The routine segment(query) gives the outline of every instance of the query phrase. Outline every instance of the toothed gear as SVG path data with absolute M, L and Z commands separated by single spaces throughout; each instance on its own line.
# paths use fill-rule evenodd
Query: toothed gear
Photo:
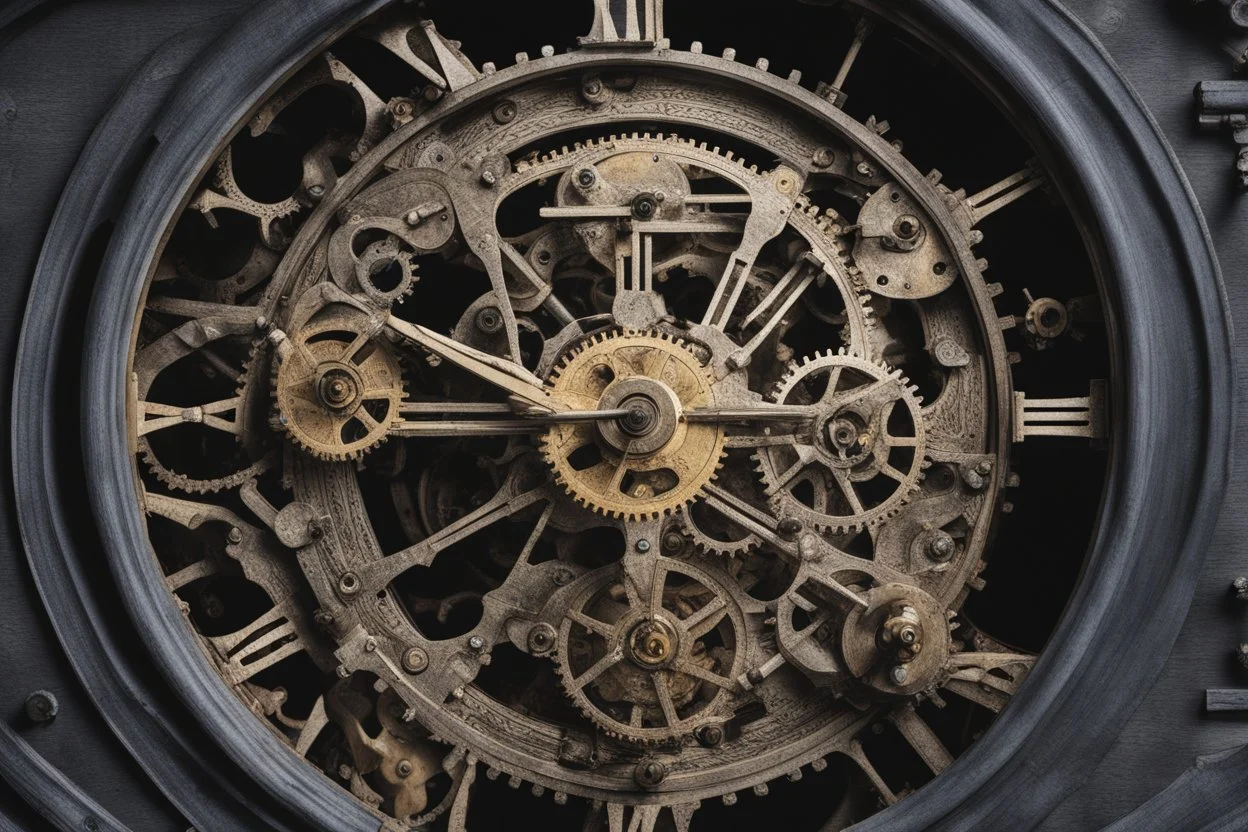
M 796 518 L 826 532 L 843 535 L 876 526 L 896 515 L 918 489 L 925 463 L 926 428 L 919 395 L 900 372 L 849 353 L 813 356 L 787 374 L 770 398 L 780 404 L 817 406 L 819 415 L 791 446 L 770 446 L 754 456 L 774 510 L 782 517 Z
M 666 155 L 679 163 L 718 175 L 745 189 L 748 183 L 764 178 L 767 174 L 742 158 L 711 144 L 670 134 L 637 133 L 614 135 L 577 143 L 541 156 L 536 154 L 516 164 L 516 172 L 529 179 L 559 176 L 566 171 L 632 153 Z M 836 211 L 818 207 L 804 194 L 797 196 L 788 223 L 815 247 L 819 257 L 841 273 L 845 291 L 853 296 L 847 305 L 848 344 L 856 344 L 860 338 L 864 341 L 877 326 L 876 317 L 871 307 L 871 295 L 852 259 L 852 243 L 845 238 L 845 223 Z
M 217 493 L 235 488 L 271 470 L 276 462 L 277 456 L 276 452 L 270 452 L 259 460 L 232 474 L 222 477 L 205 479 L 195 478 L 175 471 L 163 465 L 156 456 L 145 436 L 138 441 L 138 453 L 144 464 L 153 475 L 163 484 L 169 488 L 193 494 Z
M 650 408 L 657 425 L 649 434 L 632 436 L 612 423 L 565 423 L 553 425 L 540 440 L 541 451 L 568 494 L 586 509 L 609 517 L 636 520 L 667 515 L 697 499 L 705 485 L 714 478 L 724 455 L 725 431 L 722 425 L 686 423 L 682 415 L 687 410 L 713 405 L 713 375 L 683 343 L 660 331 L 645 332 L 616 332 L 596 335 L 571 352 L 553 371 L 549 384 L 551 397 L 575 410 L 627 408 L 639 402 Z
M 395 303 L 402 303 L 404 298 L 412 292 L 419 278 L 417 266 L 413 260 L 411 251 L 396 236 L 390 235 L 367 246 L 359 258 L 357 266 L 357 281 L 366 295 L 379 306 L 386 306 Z M 393 283 L 388 289 L 378 284 L 377 279 L 384 275 L 387 283 Z
M 678 513 L 678 525 L 698 551 L 728 557 L 742 556 L 762 545 L 761 538 L 711 509 L 704 503 L 698 502 L 682 508 Z M 726 491 L 738 496 L 755 494 L 758 490 L 756 472 L 751 469 L 746 456 L 731 456 L 721 469 L 716 479 L 717 484 Z
M 277 421 L 297 446 L 325 461 L 345 461 L 361 457 L 384 442 L 391 426 L 400 418 L 400 406 L 405 394 L 400 361 L 386 344 L 364 336 L 364 317 L 356 313 L 330 310 L 300 329 L 292 338 L 290 353 L 278 365 L 273 381 Z
M 681 561 L 661 557 L 654 560 L 646 588 L 639 588 L 618 568 L 602 569 L 584 578 L 559 628 L 555 663 L 563 688 L 582 713 L 612 738 L 645 746 L 666 743 L 688 736 L 703 726 L 723 723 L 731 716 L 735 681 L 745 666 L 745 618 L 730 589 L 708 572 Z
M 237 437 L 243 461 L 253 460 L 236 471 L 220 477 L 200 478 L 178 472 L 162 463 L 147 436 L 140 436 L 137 441 L 136 451 L 145 466 L 157 480 L 168 488 L 192 494 L 212 494 L 230 490 L 269 471 L 277 464 L 278 453 L 270 447 L 261 424 L 267 405 L 256 397 L 268 395 L 263 382 L 257 380 L 268 371 L 263 362 L 269 357 L 261 342 L 255 342 L 252 346 L 236 387 L 240 402 L 236 415 L 242 427 Z

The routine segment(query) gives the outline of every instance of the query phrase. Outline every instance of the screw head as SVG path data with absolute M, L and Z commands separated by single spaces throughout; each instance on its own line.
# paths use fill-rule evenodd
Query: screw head
M 497 183 L 498 179 L 497 175 L 491 170 L 484 170 L 481 175 L 481 180 L 484 185 L 491 187 Z
M 231 527 L 227 535 L 227 537 L 230 543 L 235 544 L 241 542 L 242 538 L 241 530 L 237 527 Z
M 543 654 L 548 652 L 555 646 L 556 634 L 554 628 L 548 623 L 539 623 L 529 630 L 527 641 L 530 651 L 536 654 Z
M 650 551 L 651 545 L 649 541 L 645 539 L 641 539 L 636 542 L 635 547 L 637 552 L 644 554 Z
M 474 636 L 470 637 L 468 641 L 470 648 L 478 651 L 483 649 L 485 645 L 484 639 L 480 636 Z
M 724 738 L 724 732 L 722 727 L 717 725 L 709 725 L 698 729 L 695 735 L 699 743 L 705 747 L 715 747 L 721 744 Z
M 50 691 L 42 690 L 36 690 L 27 697 L 24 708 L 27 717 L 32 723 L 44 724 L 52 721 L 57 715 L 59 711 L 59 704 L 55 696 Z
M 402 655 L 401 662 L 404 670 L 412 674 L 418 674 L 427 669 L 429 661 L 427 655 L 424 650 L 418 647 L 411 647 Z
M 663 553 L 669 555 L 674 555 L 678 554 L 684 550 L 686 542 L 685 537 L 675 530 L 665 532 L 663 536 L 661 546 Z
M 943 531 L 938 531 L 931 539 L 928 545 L 928 553 L 934 559 L 940 561 L 948 560 L 956 552 L 956 544 L 952 537 L 947 533 Z
M 777 529 L 778 533 L 783 537 L 790 540 L 794 539 L 799 535 L 802 530 L 802 525 L 801 521 L 795 518 L 790 517 L 782 519 L 778 524 Z
M 638 785 L 644 788 L 652 788 L 659 785 L 665 778 L 667 774 L 667 767 L 662 763 L 656 760 L 644 760 L 635 767 L 634 778 Z
M 487 306 L 479 310 L 475 318 L 475 323 L 478 329 L 487 334 L 495 334 L 502 330 L 504 323 L 501 311 L 496 306 Z
M 399 761 L 396 766 L 396 772 L 400 778 L 406 778 L 410 776 L 414 769 L 413 764 L 408 760 L 404 759 Z
M 640 194 L 632 201 L 632 213 L 635 218 L 643 220 L 648 220 L 654 217 L 657 211 L 658 203 L 652 194 Z
M 590 167 L 586 167 L 579 170 L 576 175 L 576 181 L 579 186 L 583 188 L 591 188 L 597 181 L 597 175 L 595 170 Z
M 918 235 L 921 226 L 917 218 L 910 215 L 904 215 L 898 218 L 894 226 L 894 231 L 896 236 L 904 240 L 909 240 Z
M 856 172 L 861 176 L 867 178 L 873 177 L 875 174 L 875 169 L 868 162 L 860 162 L 856 167 Z
M 508 101 L 501 101 L 493 108 L 493 118 L 499 124 L 505 124 L 509 123 L 515 119 L 517 115 L 517 108 L 514 102 Z
M 896 665 L 890 672 L 890 678 L 893 683 L 900 686 L 905 684 L 908 678 L 908 670 L 906 666 L 902 665 Z
M 818 168 L 827 168 L 834 164 L 836 156 L 835 152 L 829 147 L 821 147 L 813 153 L 812 164 Z
M 325 193 L 325 186 L 318 184 L 316 184 L 309 187 L 307 191 L 308 196 L 314 199 L 319 199 L 323 197 Z

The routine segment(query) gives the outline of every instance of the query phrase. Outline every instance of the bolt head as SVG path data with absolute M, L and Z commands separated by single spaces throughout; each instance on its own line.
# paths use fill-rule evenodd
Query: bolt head
M 542 654 L 548 652 L 555 646 L 556 635 L 553 627 L 546 623 L 539 623 L 529 630 L 527 641 L 530 651 L 537 654 Z
M 396 766 L 396 772 L 400 778 L 406 778 L 410 776 L 414 769 L 413 764 L 407 760 L 400 760 Z
M 834 151 L 828 147 L 822 147 L 815 151 L 812 160 L 813 165 L 818 168 L 827 168 L 834 164 L 836 156 Z
M 661 762 L 654 760 L 644 760 L 637 765 L 634 772 L 634 778 L 638 785 L 647 788 L 655 787 L 663 781 L 667 774 L 667 767 Z
M 487 306 L 479 310 L 475 318 L 475 323 L 478 329 L 487 334 L 495 334 L 501 331 L 504 325 L 503 317 L 501 312 L 497 307 L 491 306 Z
M 662 550 L 665 554 L 672 555 L 678 554 L 684 550 L 686 541 L 683 535 L 675 531 L 667 531 L 662 538 Z
M 653 196 L 649 194 L 640 194 L 632 201 L 632 213 L 635 218 L 643 220 L 647 220 L 653 218 L 657 211 L 657 202 Z
M 517 115 L 517 109 L 515 104 L 509 101 L 504 101 L 495 106 L 493 112 L 493 116 L 496 122 L 500 124 L 505 124 L 509 123 L 515 119 Z
M 937 560 L 947 560 L 955 553 L 956 547 L 955 542 L 951 536 L 942 531 L 934 535 L 930 541 L 928 546 L 928 550 L 931 557 Z
M 342 594 L 349 595 L 356 593 L 359 589 L 359 578 L 354 572 L 346 572 L 340 578 L 339 585 L 339 589 Z
M 791 517 L 782 519 L 777 526 L 777 530 L 780 535 L 786 539 L 794 539 L 802 532 L 802 524 L 800 520 Z
M 401 662 L 404 670 L 412 674 L 418 674 L 424 671 L 428 666 L 428 657 L 424 650 L 418 647 L 411 647 L 402 655 Z
M 54 694 L 45 690 L 36 690 L 26 698 L 24 709 L 27 717 L 31 722 L 42 724 L 50 722 L 56 717 L 59 711 L 59 704 Z
M 597 174 L 593 168 L 587 167 L 578 171 L 576 175 L 576 180 L 578 185 L 583 188 L 590 188 L 597 182 Z
M 709 725 L 701 728 L 696 732 L 696 737 L 700 744 L 706 747 L 715 747 L 721 744 L 724 738 L 724 732 L 722 727 L 717 725 Z

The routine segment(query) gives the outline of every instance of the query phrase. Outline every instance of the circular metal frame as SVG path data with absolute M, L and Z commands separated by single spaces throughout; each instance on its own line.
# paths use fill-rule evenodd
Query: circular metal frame
M 1101 274 L 1116 345 L 1112 459 L 1100 523 L 1079 588 L 1034 673 L 988 734 L 929 787 L 859 825 L 861 829 L 997 828 L 1034 825 L 1095 766 L 1162 665 L 1185 614 L 1226 481 L 1233 410 L 1230 336 L 1218 271 L 1206 232 L 1185 180 L 1152 120 L 1087 32 L 1053 1 L 1022 4 L 1009 0 L 914 0 L 889 14 L 923 38 L 936 39 L 1008 108 L 1064 177 L 1065 197 L 1078 210 Z M 188 186 L 261 96 L 329 39 L 384 3 L 271 0 L 246 17 L 186 81 L 154 131 L 159 142 L 132 190 L 96 285 L 83 370 L 84 445 L 96 521 L 126 606 L 162 673 L 235 765 L 311 829 L 376 829 L 377 819 L 290 754 L 221 683 L 185 626 L 149 555 L 128 446 L 125 399 L 131 318 L 153 255 Z M 48 429 L 53 401 L 42 388 L 58 353 L 45 338 L 26 337 L 19 358 L 14 403 L 14 464 L 26 495 L 44 493 L 57 476 L 47 455 L 51 435 L 29 443 L 30 429 Z M 67 538 L 47 548 L 36 545 L 51 515 L 68 515 L 69 506 L 22 498 L 18 506 L 32 559 L 63 557 L 74 544 Z M 67 275 L 41 269 L 34 291 L 60 303 L 50 317 L 65 313 Z M 82 661 L 91 644 L 81 633 L 61 633 L 72 662 Z M 839 111 L 811 94 L 793 103 L 829 118 Z M 551 72 L 576 58 L 550 58 Z M 198 817 L 194 822 L 212 829 L 215 819 Z

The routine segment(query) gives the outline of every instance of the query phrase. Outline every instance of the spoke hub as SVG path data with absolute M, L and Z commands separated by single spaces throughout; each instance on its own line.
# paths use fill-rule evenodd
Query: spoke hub
M 362 386 L 358 371 L 344 364 L 337 362 L 326 362 L 319 366 L 317 372 L 316 390 L 318 399 L 325 408 L 338 412 L 344 412 L 357 404 L 362 394 Z
M 664 617 L 656 615 L 642 620 L 632 626 L 625 639 L 625 650 L 630 659 L 639 666 L 648 670 L 656 669 L 669 665 L 677 654 L 678 648 L 678 635 L 676 630 Z

